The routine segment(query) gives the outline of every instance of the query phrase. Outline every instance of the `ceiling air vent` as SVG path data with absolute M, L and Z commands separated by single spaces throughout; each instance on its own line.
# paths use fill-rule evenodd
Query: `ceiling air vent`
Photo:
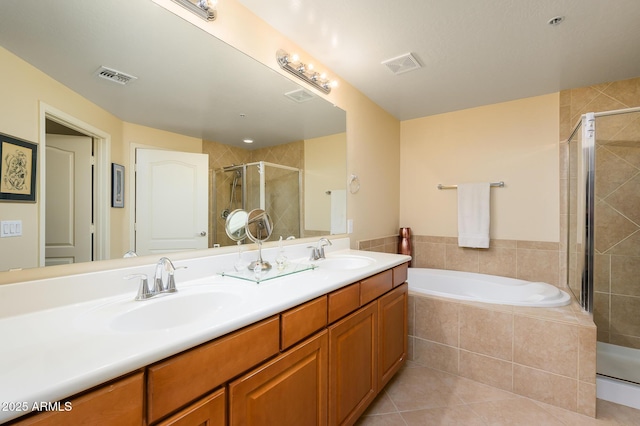
M 411 71 L 422 67 L 417 60 L 411 53 L 408 53 L 403 55 L 390 59 L 383 61 L 382 64 L 386 66 L 395 74 L 400 74 Z
M 124 85 L 128 84 L 132 81 L 137 79 L 137 77 L 115 70 L 102 66 L 94 73 L 100 77 L 119 84 Z
M 313 93 L 309 92 L 302 88 L 296 90 L 285 93 L 284 95 L 289 98 L 298 103 L 301 103 L 306 102 L 314 98 L 315 96 Z

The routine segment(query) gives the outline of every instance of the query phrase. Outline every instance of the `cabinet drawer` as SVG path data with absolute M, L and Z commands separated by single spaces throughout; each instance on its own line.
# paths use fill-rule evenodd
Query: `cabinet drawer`
M 392 269 L 393 273 L 393 287 L 396 287 L 406 282 L 408 275 L 408 263 L 406 263 L 397 266 Z
M 225 389 L 223 388 L 184 409 L 167 419 L 157 424 L 157 426 L 181 426 L 204 425 L 209 425 L 213 426 L 226 424 L 226 398 Z
M 392 269 L 388 270 L 361 281 L 360 286 L 360 305 L 363 306 L 383 294 L 392 289 L 393 285 L 393 274 Z
M 147 404 L 148 422 L 151 423 L 218 387 L 225 382 L 279 352 L 279 316 L 275 316 L 183 353 L 151 366 L 147 369 Z
M 331 323 L 343 317 L 359 308 L 360 304 L 360 283 L 355 283 L 335 291 L 328 295 L 328 322 Z
M 281 314 L 281 349 L 283 350 L 287 348 L 309 336 L 313 333 L 323 328 L 327 325 L 327 297 L 323 296 L 291 309 Z
M 143 395 L 144 387 L 143 372 L 132 375 L 103 386 L 75 398 L 70 399 L 70 411 L 51 411 L 32 416 L 13 424 L 22 426 L 31 425 L 45 426 L 54 425 L 107 425 L 119 426 L 134 425 L 138 426 L 142 424 L 143 410 Z M 65 402 L 69 400 L 60 403 L 61 410 L 66 408 Z

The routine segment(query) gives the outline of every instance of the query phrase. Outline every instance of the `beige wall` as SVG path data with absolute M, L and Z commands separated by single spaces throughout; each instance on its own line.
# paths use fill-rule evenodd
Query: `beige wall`
M 106 133 L 111 136 L 111 161 L 122 163 L 124 159 L 122 145 L 122 122 L 114 116 L 78 95 L 6 50 L 0 47 L 0 59 L 3 77 L 0 81 L 0 91 L 5 99 L 0 104 L 0 128 L 3 133 L 35 143 L 40 143 L 40 109 L 42 103 L 61 111 Z M 42 193 L 39 184 L 37 190 L 38 203 L 16 203 L 0 202 L 0 220 L 23 220 L 23 237 L 0 238 L 0 270 L 11 268 L 27 268 L 37 266 L 39 257 L 38 235 L 39 231 L 39 199 Z M 126 224 L 127 219 L 121 209 L 111 209 L 111 230 L 117 230 Z M 39 152 L 41 160 L 43 152 Z
M 304 223 L 305 229 L 323 231 L 328 235 L 331 225 L 330 217 L 331 205 L 331 198 L 325 191 L 340 189 L 346 189 L 346 180 L 344 175 L 346 168 L 346 135 L 343 133 L 322 137 L 304 140 L 304 194 L 305 218 Z
M 558 138 L 559 126 L 558 112 L 559 98 L 557 93 L 405 121 L 401 123 L 400 226 L 411 226 L 414 235 L 457 237 L 457 192 L 453 190 L 438 190 L 436 185 L 481 181 L 505 181 L 505 188 L 491 188 L 491 239 L 559 242 Z

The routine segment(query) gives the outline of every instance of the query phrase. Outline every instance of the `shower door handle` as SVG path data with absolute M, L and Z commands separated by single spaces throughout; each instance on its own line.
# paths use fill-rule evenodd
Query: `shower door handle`
M 207 233 L 206 231 L 202 231 L 200 234 L 200 236 L 204 237 L 208 234 Z

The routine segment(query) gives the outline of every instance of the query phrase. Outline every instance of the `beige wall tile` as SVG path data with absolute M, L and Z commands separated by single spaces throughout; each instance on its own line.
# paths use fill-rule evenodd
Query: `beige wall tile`
M 610 333 L 614 334 L 628 335 L 640 337 L 640 321 L 638 321 L 638 314 L 640 311 L 640 297 L 634 297 L 620 296 L 612 294 L 611 299 Z
M 508 361 L 512 361 L 513 335 L 513 315 L 508 313 L 500 312 L 484 309 L 480 309 L 469 306 L 461 305 L 459 313 L 460 335 L 460 348 L 468 351 L 482 354 Z
M 413 256 L 414 260 L 413 265 L 415 267 L 445 269 L 445 254 L 446 256 L 445 244 L 426 242 L 416 242 L 413 246 Z
M 559 259 L 558 252 L 553 250 L 545 250 L 523 249 L 517 249 L 517 278 L 530 281 L 545 282 L 556 286 L 558 282 L 559 266 Z
M 619 295 L 627 295 L 640 297 L 640 287 L 638 279 L 640 275 L 640 257 L 622 256 L 611 256 L 611 293 Z
M 526 367 L 518 364 L 514 364 L 513 373 L 513 391 L 518 394 L 543 402 L 573 411 L 577 411 L 577 397 L 578 393 L 577 385 L 578 381 L 573 379 Z
M 414 350 L 413 361 L 424 366 L 453 374 L 458 374 L 459 370 L 459 350 L 456 348 L 417 338 L 414 341 Z
M 473 272 L 477 273 L 479 271 L 478 258 L 478 249 L 457 247 L 459 246 L 447 243 L 446 248 L 445 269 L 450 270 Z
M 631 348 L 640 349 L 640 337 L 636 336 L 631 336 L 615 334 L 610 334 L 609 338 L 606 342 Z
M 581 381 L 595 384 L 596 374 L 596 355 L 597 329 L 594 327 L 579 327 L 579 370 L 578 379 Z
M 606 293 L 594 292 L 594 321 L 598 328 L 598 332 L 608 332 L 610 327 L 610 294 Z
M 577 413 L 586 415 L 590 417 L 596 417 L 596 384 L 579 381 L 578 386 Z
M 407 307 L 408 334 L 410 336 L 415 335 L 415 302 L 416 296 L 409 294 L 408 298 Z
M 520 364 L 569 377 L 575 379 L 578 373 L 578 326 L 515 315 L 514 320 L 514 362 Z
M 422 297 L 417 297 L 415 301 L 415 336 L 424 339 L 451 346 L 458 347 L 458 305 L 451 302 Z
M 513 391 L 513 364 L 510 362 L 466 351 L 460 349 L 459 358 L 459 375 L 485 384 L 509 391 Z
M 494 247 L 487 250 L 482 250 L 478 251 L 478 259 L 479 265 L 478 272 L 485 274 L 516 278 L 516 261 L 517 257 L 515 248 L 500 248 Z

